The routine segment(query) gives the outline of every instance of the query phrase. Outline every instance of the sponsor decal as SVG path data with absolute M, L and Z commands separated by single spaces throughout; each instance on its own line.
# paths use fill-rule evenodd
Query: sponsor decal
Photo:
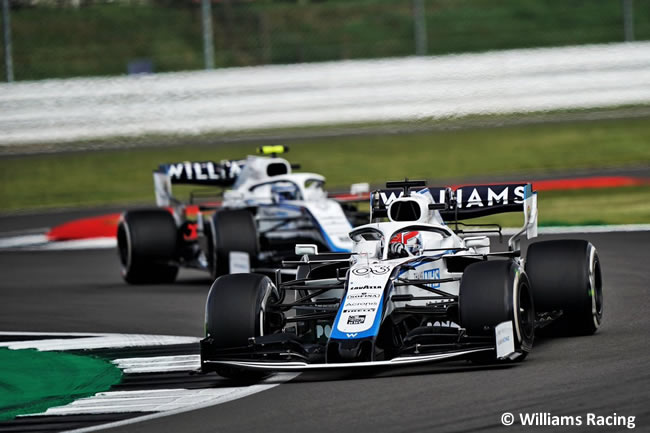
M 390 271 L 390 267 L 383 265 L 373 265 L 371 266 L 361 266 L 354 269 L 352 271 L 353 274 L 359 276 L 363 276 L 367 275 L 371 273 L 375 275 L 381 275 L 385 274 Z
M 440 269 L 438 268 L 433 268 L 435 269 L 424 270 L 422 274 L 423 279 L 440 279 Z M 434 288 L 438 288 L 440 287 L 440 283 L 428 283 L 430 284 L 425 284 L 429 287 Z
M 346 296 L 337 316 L 331 338 L 363 338 L 374 335 L 378 332 L 379 324 L 381 320 L 382 302 L 384 289 L 391 274 L 392 267 L 379 263 L 374 263 L 353 268 L 349 275 L 348 286 Z
M 380 191 L 379 195 L 381 203 L 387 206 L 391 203 L 399 198 L 403 197 L 404 193 L 403 191 L 398 191 L 397 194 L 393 191 L 389 190 L 387 191 Z
M 181 182 L 203 183 L 232 184 L 237 179 L 243 167 L 235 161 L 229 161 L 225 160 L 217 163 L 211 161 L 195 162 L 190 161 L 161 165 L 161 171 L 167 174 L 172 182 Z
M 369 299 L 380 298 L 382 294 L 374 293 L 369 293 L 364 292 L 360 293 L 356 293 L 348 294 L 347 297 L 349 299 L 360 299 L 358 298 Z M 364 288 L 352 288 L 348 290 L 357 290 L 362 289 Z
M 460 328 L 460 326 L 456 323 L 452 321 L 436 321 L 431 324 L 433 326 L 448 328 Z
M 369 291 L 380 290 L 384 288 L 382 286 L 370 285 L 365 285 L 363 286 L 354 286 L 349 288 L 350 292 L 351 291 L 363 290 L 362 294 L 367 292 L 364 291 Z
M 495 327 L 496 350 L 497 354 L 497 358 L 504 358 L 510 355 L 515 352 L 514 336 L 513 329 L 513 322 L 511 321 L 501 323 Z
M 250 258 L 248 253 L 235 251 L 229 251 L 229 270 L 230 274 L 243 273 L 249 273 L 251 268 L 250 267 Z
M 468 209 L 498 206 L 517 205 L 522 204 L 525 198 L 525 184 L 508 184 L 506 185 L 481 185 L 460 187 L 455 190 L 457 205 L 458 209 Z M 399 198 L 403 197 L 403 191 L 393 189 L 379 190 L 379 201 L 380 206 L 386 207 Z M 435 203 L 444 203 L 446 188 L 429 188 L 428 190 L 433 198 Z
M 372 313 L 376 311 L 376 308 L 355 308 L 353 309 L 345 309 L 344 308 L 343 313 Z
M 376 301 L 374 299 L 370 301 L 358 302 L 351 302 L 346 304 L 347 306 L 352 307 L 367 307 L 376 305 Z
M 350 325 L 356 325 L 365 323 L 366 315 L 351 315 L 349 316 L 348 317 L 347 324 Z

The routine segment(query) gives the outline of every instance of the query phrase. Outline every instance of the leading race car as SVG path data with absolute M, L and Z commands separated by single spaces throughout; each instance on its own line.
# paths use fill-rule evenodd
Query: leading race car
M 367 212 L 357 212 L 354 202 L 368 190 L 365 184 L 353 185 L 353 193 L 332 200 L 323 189 L 325 177 L 312 173 L 296 173 L 291 170 L 298 167 L 276 156 L 288 149 L 283 146 L 263 146 L 260 151 L 270 156 L 250 156 L 244 160 L 229 160 L 218 162 L 182 162 L 162 165 L 153 173 L 157 208 L 127 211 L 123 214 L 118 225 L 117 240 L 123 278 L 129 283 L 161 283 L 175 281 L 179 266 L 209 271 L 213 278 L 232 272 L 264 272 L 280 265 L 282 259 L 293 255 L 295 243 L 308 242 L 318 245 L 324 251 L 341 252 L 350 251 L 352 243 L 347 234 L 352 226 L 367 220 Z M 186 184 L 210 187 L 199 191 L 192 191 L 189 204 L 182 202 L 172 195 L 172 184 Z
M 562 240 L 531 243 L 524 261 L 520 252 L 520 238 L 537 236 L 537 197 L 530 184 L 466 186 L 453 191 L 446 188 L 426 188 L 423 181 L 388 182 L 387 188 L 372 193 L 371 223 L 351 230 L 352 254 L 316 254 L 317 246 L 296 245 L 296 253 L 303 256 L 299 261 L 285 262 L 285 266 L 297 266 L 297 280 L 283 281 L 279 270 L 275 280 L 257 274 L 237 274 L 220 277 L 213 283 L 206 302 L 205 337 L 201 342 L 201 370 L 231 377 L 254 375 L 266 372 L 377 366 L 396 366 L 465 357 L 477 361 L 518 361 L 531 351 L 536 330 L 547 326 L 548 333 L 593 334 L 601 324 L 603 304 L 601 267 L 595 246 L 583 240 Z M 472 231 L 458 220 L 497 213 L 522 210 L 524 217 L 523 228 L 509 239 L 507 251 L 491 252 L 489 233 L 501 229 L 483 225 Z

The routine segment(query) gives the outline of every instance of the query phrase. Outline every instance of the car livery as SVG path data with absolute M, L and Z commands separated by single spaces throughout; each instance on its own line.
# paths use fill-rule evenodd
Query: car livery
M 357 211 L 349 195 L 344 202 L 331 197 L 322 189 L 326 178 L 316 173 L 292 172 L 297 166 L 276 155 L 287 150 L 284 146 L 268 146 L 262 149 L 268 156 L 250 156 L 242 160 L 183 162 L 162 164 L 154 172 L 154 189 L 158 208 L 128 211 L 122 215 L 118 228 L 118 249 L 122 267 L 122 275 L 129 283 L 149 283 L 173 281 L 180 266 L 208 271 L 214 277 L 232 272 L 267 271 L 280 265 L 282 259 L 292 256 L 295 243 L 315 243 L 322 251 L 349 252 L 353 244 L 347 235 L 354 224 L 367 220 L 369 214 Z M 180 201 L 171 193 L 174 184 L 194 185 L 202 188 L 191 192 L 189 202 Z
M 462 358 L 483 362 L 521 361 L 532 349 L 535 331 L 544 328 L 551 334 L 593 334 L 602 321 L 602 276 L 595 246 L 582 240 L 532 242 L 524 259 L 519 245 L 522 237 L 537 237 L 537 195 L 530 184 L 488 185 L 465 186 L 454 191 L 448 188 L 427 188 L 423 181 L 388 182 L 386 189 L 371 193 L 371 223 L 351 229 L 352 251 L 346 254 L 317 253 L 317 245 L 296 245 L 296 252 L 302 259 L 284 262 L 284 267 L 297 267 L 297 279 L 285 282 L 279 269 L 274 279 L 247 274 L 216 278 L 206 301 L 206 336 L 201 342 L 201 367 L 204 372 L 214 371 L 225 376 L 252 375 L 261 372 L 402 365 Z M 510 211 L 522 211 L 525 224 L 509 239 L 507 251 L 491 251 L 489 234 L 502 234 L 497 225 L 472 225 L 460 222 L 466 218 Z M 223 315 L 223 305 L 242 305 L 236 317 Z M 254 301 L 240 302 L 240 297 Z

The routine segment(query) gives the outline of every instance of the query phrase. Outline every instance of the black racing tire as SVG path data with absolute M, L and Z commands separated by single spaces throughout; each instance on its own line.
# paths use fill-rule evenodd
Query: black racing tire
M 249 255 L 251 267 L 255 266 L 260 248 L 257 230 L 253 214 L 247 210 L 228 210 L 220 210 L 214 214 L 211 220 L 208 254 L 210 254 L 210 269 L 212 277 L 216 278 L 230 273 L 230 252 L 244 252 Z
M 121 217 L 118 225 L 117 236 L 118 250 L 121 266 L 121 274 L 125 281 L 131 284 L 147 284 L 170 283 L 176 279 L 178 268 L 173 262 L 177 255 L 178 241 L 178 230 L 174 218 L 170 212 L 164 209 L 147 209 L 124 212 Z
M 207 360 L 211 358 L 210 349 L 228 349 L 247 346 L 250 338 L 264 335 L 268 330 L 265 318 L 265 309 L 268 302 L 277 298 L 272 282 L 268 277 L 258 274 L 231 274 L 218 277 L 211 286 L 206 302 L 205 317 L 205 324 L 206 340 L 210 340 L 210 348 L 201 350 L 201 360 Z M 264 377 L 268 373 L 238 369 L 234 367 L 218 366 L 210 366 L 206 364 L 205 371 L 215 371 L 221 376 L 238 380 L 254 380 Z
M 459 291 L 459 318 L 460 326 L 466 329 L 469 335 L 493 335 L 495 327 L 501 322 L 512 321 L 515 335 L 515 351 L 516 355 L 513 360 L 522 361 L 532 349 L 534 337 L 535 310 L 531 288 L 526 275 L 513 260 L 495 260 L 475 263 L 468 266 L 462 276 Z M 488 354 L 478 356 L 477 361 L 484 362 L 488 357 L 490 361 L 496 361 L 496 351 Z
M 601 265 L 596 248 L 586 240 L 552 240 L 533 243 L 528 247 L 525 266 L 533 291 L 536 308 L 540 312 L 562 311 L 562 317 L 544 329 L 544 334 L 551 336 L 592 335 L 601 326 L 603 310 L 603 295 Z

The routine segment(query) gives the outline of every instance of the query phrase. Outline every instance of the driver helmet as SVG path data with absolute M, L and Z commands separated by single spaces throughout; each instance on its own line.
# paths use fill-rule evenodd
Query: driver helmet
M 275 202 L 279 202 L 291 200 L 298 200 L 298 194 L 297 189 L 294 185 L 286 184 L 274 184 L 271 189 L 271 193 L 273 198 Z
M 423 248 L 422 236 L 419 231 L 411 231 L 407 232 L 401 232 L 397 234 L 391 239 L 390 244 L 402 244 L 410 255 L 418 255 L 422 252 Z

